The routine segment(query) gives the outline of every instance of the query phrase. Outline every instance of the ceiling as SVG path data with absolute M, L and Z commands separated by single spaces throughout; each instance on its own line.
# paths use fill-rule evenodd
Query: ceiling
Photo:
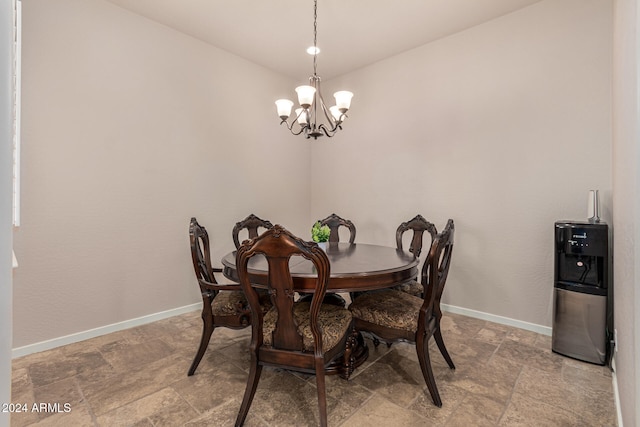
M 542 0 L 318 0 L 317 46 L 322 50 L 318 57 L 318 74 L 325 80 L 340 75 L 523 8 Z M 313 71 L 313 58 L 304 51 L 313 44 L 313 0 L 107 0 L 112 3 L 275 71 L 299 80 L 305 80 Z

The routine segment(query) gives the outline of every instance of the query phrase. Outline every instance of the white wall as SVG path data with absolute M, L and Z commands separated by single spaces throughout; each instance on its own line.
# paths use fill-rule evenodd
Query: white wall
M 548 0 L 327 82 L 329 88 L 346 87 L 355 93 L 344 131 L 330 143 L 319 143 L 312 146 L 312 216 L 332 211 L 355 222 L 360 242 L 394 244 L 395 227 L 419 212 L 441 229 L 450 217 L 455 220 L 457 233 L 452 268 L 443 300 L 447 304 L 549 327 L 552 320 L 553 252 L 553 222 L 562 219 L 586 219 L 588 189 L 600 189 L 604 219 L 611 219 L 611 100 L 612 2 L 597 0 Z
M 640 242 L 640 227 L 637 222 L 640 217 L 640 124 L 638 116 L 639 111 L 638 60 L 640 17 L 637 2 L 633 0 L 615 0 L 614 101 L 613 176 L 614 190 L 613 195 L 615 232 L 614 237 L 614 277 L 615 281 L 614 294 L 614 321 L 618 339 L 618 350 L 615 354 L 616 376 L 624 426 L 640 425 L 640 384 L 638 377 L 640 370 L 640 361 L 637 357 L 640 353 L 640 251 L 637 246 Z
M 31 0 L 24 3 L 23 78 L 22 224 L 15 236 L 16 254 L 21 263 L 14 280 L 14 348 L 199 302 L 199 296 L 189 253 L 188 222 L 193 215 L 208 229 L 214 243 L 214 261 L 233 248 L 231 228 L 251 212 L 297 231 L 306 230 L 309 205 L 309 146 L 279 129 L 273 101 L 279 92 L 290 90 L 294 83 L 263 68 L 100 0 Z
M 0 403 L 11 403 L 11 360 L 12 338 L 12 265 L 11 251 L 12 247 L 12 167 L 13 101 L 12 90 L 13 10 L 12 2 L 3 0 L 0 4 Z M 10 414 L 0 411 L 0 426 L 8 426 L 10 421 Z
M 213 235 L 215 259 L 231 248 L 229 233 L 233 223 L 251 212 L 305 234 L 312 220 L 335 212 L 356 222 L 359 242 L 393 244 L 396 225 L 420 212 L 441 228 L 450 216 L 457 222 L 457 246 L 445 303 L 548 327 L 552 323 L 552 229 L 555 219 L 585 219 L 587 190 L 601 190 L 604 220 L 611 220 L 611 85 L 612 3 L 598 0 L 546 1 L 323 84 L 326 94 L 344 86 L 356 92 L 349 120 L 338 137 L 307 143 L 274 125 L 275 113 L 268 107 L 278 94 L 290 92 L 295 82 L 100 0 L 31 0 L 24 5 L 23 224 L 14 241 L 21 266 L 15 277 L 14 331 L 17 347 L 197 302 L 188 252 L 186 230 L 189 217 L 195 214 Z

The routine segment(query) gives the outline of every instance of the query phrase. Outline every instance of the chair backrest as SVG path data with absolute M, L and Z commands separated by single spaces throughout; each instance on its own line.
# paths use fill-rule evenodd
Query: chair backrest
M 349 220 L 344 219 L 340 217 L 334 213 L 324 219 L 319 221 L 321 225 L 326 225 L 330 228 L 330 232 L 329 243 L 336 243 L 340 241 L 339 234 L 339 227 L 343 226 L 349 229 L 350 235 L 349 239 L 349 243 L 354 243 L 356 234 L 356 228 L 354 224 Z
M 241 221 L 236 223 L 232 231 L 232 235 L 235 246 L 237 250 L 240 246 L 239 234 L 241 230 L 246 229 L 248 233 L 248 239 L 252 239 L 257 237 L 259 228 L 269 229 L 273 227 L 272 223 L 270 221 L 262 219 L 253 214 L 251 214 Z
M 449 219 L 444 229 L 434 240 L 422 270 L 422 283 L 425 289 L 425 300 L 423 304 L 420 316 L 427 315 L 426 319 L 433 315 L 441 318 L 440 301 L 448 274 L 450 265 L 454 241 L 454 223 L 452 219 Z
M 217 284 L 212 268 L 210 254 L 210 246 L 208 234 L 205 228 L 198 223 L 195 217 L 192 217 L 190 221 L 189 232 L 192 258 L 195 274 L 201 286 L 202 285 L 201 281 Z
M 277 311 L 277 318 L 272 336 L 271 347 L 276 350 L 293 351 L 304 351 L 303 338 L 298 332 L 293 313 L 295 292 L 289 266 L 291 256 L 301 256 L 311 261 L 317 270 L 317 281 L 310 308 L 310 326 L 316 347 L 316 354 L 322 351 L 322 340 L 317 320 L 318 314 L 328 285 L 330 274 L 330 266 L 327 254 L 314 243 L 305 241 L 295 236 L 280 225 L 275 225 L 256 238 L 243 243 L 237 252 L 236 263 L 239 280 L 251 307 L 253 332 L 252 343 L 256 342 L 259 347 L 263 342 L 263 315 L 260 308 L 258 294 L 250 282 L 247 269 L 249 260 L 256 255 L 264 255 L 268 264 L 268 292 Z
M 430 235 L 432 243 L 437 233 L 435 225 L 428 221 L 419 214 L 410 220 L 400 224 L 396 231 L 396 243 L 398 249 L 403 250 L 403 235 L 406 231 L 411 230 L 413 231 L 412 239 L 408 250 L 417 257 L 420 256 L 423 245 L 423 235 L 426 230 Z

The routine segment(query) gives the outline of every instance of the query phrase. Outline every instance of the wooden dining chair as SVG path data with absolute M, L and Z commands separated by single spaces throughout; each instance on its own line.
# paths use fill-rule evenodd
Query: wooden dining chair
M 340 217 L 334 213 L 326 218 L 319 221 L 321 225 L 327 225 L 330 230 L 329 243 L 337 243 L 340 241 L 339 232 L 339 228 L 344 227 L 348 228 L 350 234 L 349 239 L 349 243 L 353 244 L 355 240 L 356 234 L 356 227 L 350 220 L 344 219 Z
M 222 268 L 212 268 L 210 253 L 210 241 L 205 227 L 200 225 L 194 216 L 190 221 L 189 231 L 192 259 L 195 273 L 199 286 L 203 302 L 202 314 L 203 328 L 199 347 L 187 375 L 192 376 L 195 372 L 201 360 L 205 353 L 214 330 L 218 327 L 224 327 L 234 329 L 241 329 L 250 326 L 250 310 L 244 293 L 238 283 L 224 284 L 218 284 L 214 273 L 222 273 Z M 272 307 L 269 298 L 261 297 L 260 302 L 263 311 L 267 311 Z
M 250 347 L 251 357 L 250 370 L 244 396 L 235 425 L 240 427 L 246 418 L 258 385 L 263 365 L 315 374 L 321 426 L 327 426 L 326 388 L 325 383 L 325 366 L 338 359 L 345 366 L 341 374 L 347 378 L 351 371 L 351 352 L 357 338 L 353 328 L 351 312 L 343 307 L 322 303 L 329 282 L 330 266 L 326 253 L 313 242 L 306 242 L 292 234 L 280 225 L 276 225 L 256 238 L 243 243 L 237 252 L 236 264 L 241 286 L 247 296 L 251 310 L 252 337 Z M 317 272 L 315 291 L 311 302 L 294 302 L 294 289 L 289 264 L 291 256 L 300 256 L 312 262 Z M 274 306 L 264 315 L 260 309 L 259 295 L 250 282 L 247 263 L 255 256 L 265 256 L 268 266 L 268 290 Z
M 202 313 L 203 329 L 199 347 L 187 375 L 193 375 L 205 353 L 212 334 L 216 327 L 224 327 L 236 329 L 244 328 L 250 326 L 250 312 L 246 298 L 239 284 L 218 284 L 214 274 L 222 272 L 222 269 L 212 267 L 210 255 L 210 244 L 208 234 L 205 228 L 199 224 L 195 217 L 191 217 L 189 231 L 192 260 L 195 273 L 200 289 L 203 302 Z
M 422 215 L 419 214 L 410 220 L 400 224 L 396 231 L 396 248 L 403 251 L 403 241 L 404 233 L 409 231 L 413 232 L 409 248 L 409 252 L 413 253 L 419 259 L 423 248 L 424 232 L 427 231 L 430 237 L 429 242 L 429 249 L 437 234 L 437 230 L 434 224 L 426 220 Z M 423 297 L 424 288 L 417 278 L 398 286 L 397 289 L 415 296 Z
M 445 346 L 441 332 L 440 325 L 441 315 L 440 302 L 448 274 L 452 255 L 454 231 L 454 222 L 450 219 L 442 232 L 436 236 L 423 266 L 421 278 L 425 296 L 421 298 L 394 289 L 366 293 L 355 299 L 349 308 L 353 314 L 356 330 L 369 332 L 375 337 L 387 342 L 406 341 L 415 343 L 418 358 L 424 379 L 435 405 L 441 408 L 442 404 L 431 367 L 428 344 L 432 335 L 442 355 L 451 369 L 456 368 Z
M 273 227 L 272 223 L 270 221 L 261 219 L 252 213 L 243 220 L 236 223 L 232 230 L 232 236 L 234 244 L 237 250 L 240 246 L 240 242 L 239 235 L 242 230 L 247 229 L 248 239 L 252 239 L 258 236 L 260 228 L 269 229 Z

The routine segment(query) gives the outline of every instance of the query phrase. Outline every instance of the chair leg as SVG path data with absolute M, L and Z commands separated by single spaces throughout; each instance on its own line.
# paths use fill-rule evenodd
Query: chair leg
M 202 318 L 203 320 L 203 329 L 200 344 L 194 359 L 188 372 L 188 376 L 193 376 L 201 360 L 205 353 L 209 343 L 210 339 L 215 328 L 213 324 L 213 320 L 211 314 L 203 312 Z
M 324 361 L 321 359 L 316 359 L 315 365 L 318 399 L 320 422 L 320 427 L 327 427 L 327 415 L 326 392 L 325 378 Z
M 347 339 L 345 345 L 345 349 L 343 355 L 343 364 L 341 370 L 339 374 L 342 379 L 348 380 L 350 376 L 354 370 L 354 363 L 353 350 L 358 346 L 357 341 L 358 333 L 354 328 L 351 333 Z
M 242 426 L 245 420 L 255 394 L 262 370 L 262 365 L 258 364 L 256 355 L 252 355 L 252 363 L 250 369 L 247 385 L 242 403 L 235 423 L 236 427 Z
M 437 387 L 431 366 L 428 347 L 428 340 L 424 338 L 424 334 L 419 334 L 416 341 L 416 350 L 422 372 L 428 389 L 431 395 L 433 401 L 436 406 L 441 407 L 442 403 Z
M 434 338 L 439 349 L 442 355 L 448 364 L 451 369 L 455 369 L 455 366 L 445 346 L 441 332 L 439 328 L 435 330 L 434 337 Z

